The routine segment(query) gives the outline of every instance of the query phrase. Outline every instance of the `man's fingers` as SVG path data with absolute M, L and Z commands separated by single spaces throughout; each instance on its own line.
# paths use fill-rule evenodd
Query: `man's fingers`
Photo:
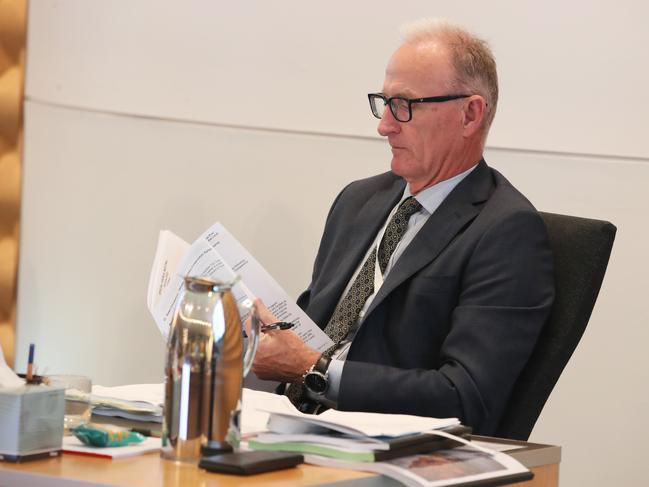
M 267 325 L 275 322 L 279 321 L 268 309 L 265 305 L 261 299 L 257 298 L 255 301 L 255 307 L 256 305 L 258 315 L 262 322 Z

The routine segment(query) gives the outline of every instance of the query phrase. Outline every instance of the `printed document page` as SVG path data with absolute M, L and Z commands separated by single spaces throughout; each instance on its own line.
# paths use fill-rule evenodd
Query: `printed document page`
M 191 245 L 172 232 L 167 230 L 162 230 L 159 235 L 158 243 L 149 281 L 147 300 L 148 309 L 151 310 L 156 306 L 170 282 L 171 278 L 178 267 L 180 262 Z
M 286 293 L 268 272 L 261 265 L 236 239 L 222 224 L 216 223 L 200 237 L 208 242 L 222 256 L 224 261 L 229 263 L 234 273 L 240 276 L 243 282 L 254 296 L 260 297 L 268 308 L 279 320 L 295 323 L 293 330 L 308 346 L 322 352 L 334 344 L 330 339 Z
M 251 436 L 254 434 L 267 431 L 267 425 L 270 413 L 267 411 L 280 412 L 289 412 L 296 409 L 287 397 L 283 395 L 249 389 L 244 387 L 242 393 L 241 426 L 241 433 L 247 437 Z M 260 410 L 256 406 L 260 404 L 265 404 L 265 410 Z
M 322 352 L 334 344 L 329 338 L 293 301 L 273 278 L 258 262 L 219 222 L 211 227 L 189 247 L 175 269 L 171 268 L 175 258 L 182 249 L 182 240 L 168 231 L 161 232 L 160 240 L 165 240 L 166 244 L 159 243 L 149 284 L 148 300 L 150 304 L 149 308 L 163 337 L 167 338 L 174 311 L 184 285 L 184 276 L 194 276 L 222 282 L 234 282 L 239 276 L 240 280 L 232 287 L 233 295 L 239 306 L 243 321 L 247 317 L 245 311 L 256 297 L 260 298 L 279 320 L 295 323 L 293 330 L 308 346 Z
M 352 436 L 372 436 L 393 437 L 437 430 L 460 424 L 458 418 L 437 418 L 398 414 L 373 413 L 342 411 L 330 409 L 319 415 L 306 414 L 294 409 L 286 411 L 274 411 L 268 410 L 270 414 L 268 429 L 276 433 L 299 434 L 307 434 L 321 432 L 325 429 L 337 431 Z M 257 409 L 267 410 L 266 405 L 262 404 Z
M 181 292 L 184 286 L 184 276 L 190 276 L 203 277 L 214 281 L 225 282 L 232 282 L 236 277 L 231 268 L 223 260 L 216 250 L 205 240 L 201 238 L 194 242 L 184 256 L 175 272 L 170 277 L 169 283 L 152 312 L 157 325 L 166 340 L 168 335 L 176 304 L 180 298 Z M 254 297 L 240 281 L 232 287 L 232 293 L 241 310 L 247 304 L 251 304 Z M 247 318 L 242 313 L 242 319 Z

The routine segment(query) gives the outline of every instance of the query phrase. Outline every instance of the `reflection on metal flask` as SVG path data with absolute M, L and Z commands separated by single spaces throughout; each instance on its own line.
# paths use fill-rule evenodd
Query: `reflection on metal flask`
M 259 323 L 256 310 L 252 308 L 250 338 L 244 355 L 244 343 L 238 307 L 231 291 L 232 283 L 218 283 L 202 278 L 186 277 L 184 289 L 176 308 L 168 339 L 165 373 L 165 395 L 162 457 L 183 462 L 197 462 L 202 454 L 215 454 L 230 450 L 238 445 L 240 437 L 239 420 L 243 378 L 250 368 L 257 345 L 259 333 Z

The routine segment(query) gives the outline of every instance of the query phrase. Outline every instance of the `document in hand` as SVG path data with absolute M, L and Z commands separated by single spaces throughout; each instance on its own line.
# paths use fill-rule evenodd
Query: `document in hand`
M 257 260 L 218 222 L 209 228 L 191 245 L 168 230 L 161 231 L 149 281 L 147 304 L 163 337 L 167 338 L 174 310 L 182 289 L 184 276 L 204 277 L 215 281 L 232 282 L 237 275 L 242 279 L 231 288 L 235 298 L 240 305 L 259 297 L 280 321 L 287 321 L 295 324 L 293 331 L 310 347 L 322 352 L 334 344 L 329 338 L 294 302 Z

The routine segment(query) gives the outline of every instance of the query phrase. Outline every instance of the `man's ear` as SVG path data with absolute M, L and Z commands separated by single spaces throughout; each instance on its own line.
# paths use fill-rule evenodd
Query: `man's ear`
M 487 105 L 485 99 L 479 95 L 472 95 L 471 97 L 467 98 L 464 105 L 463 118 L 463 128 L 465 137 L 470 137 L 482 129 L 483 122 L 486 115 Z

